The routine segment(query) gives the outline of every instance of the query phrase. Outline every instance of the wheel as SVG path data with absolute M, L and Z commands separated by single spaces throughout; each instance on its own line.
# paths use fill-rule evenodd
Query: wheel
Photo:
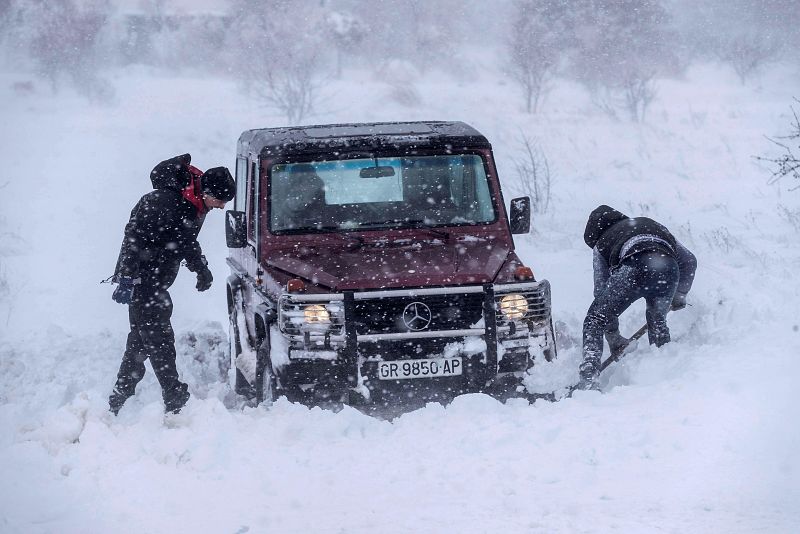
M 256 390 L 257 403 L 269 406 L 277 399 L 277 381 L 272 368 L 270 356 L 270 343 L 269 332 L 267 332 L 264 339 L 260 344 L 257 355 Z
M 229 333 L 230 343 L 231 365 L 235 371 L 234 391 L 238 394 L 249 398 L 253 397 L 252 388 L 236 365 L 237 358 L 242 352 L 241 339 L 238 324 L 238 312 L 234 301 L 229 312 Z
M 552 316 L 549 321 L 549 325 L 545 332 L 548 348 L 543 351 L 544 356 L 546 361 L 550 362 L 556 358 L 557 358 L 557 349 L 556 345 L 555 332 L 553 324 Z

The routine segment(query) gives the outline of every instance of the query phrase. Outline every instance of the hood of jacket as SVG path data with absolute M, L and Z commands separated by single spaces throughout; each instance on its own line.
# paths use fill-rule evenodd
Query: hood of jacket
M 627 216 L 611 207 L 606 205 L 602 205 L 591 212 L 584 233 L 584 241 L 590 248 L 594 248 L 604 233 L 616 223 L 629 218 Z
M 188 186 L 191 180 L 191 174 L 189 167 L 191 157 L 189 153 L 176 156 L 158 163 L 153 169 L 150 174 L 151 183 L 154 189 L 172 189 L 177 191 L 181 191 Z

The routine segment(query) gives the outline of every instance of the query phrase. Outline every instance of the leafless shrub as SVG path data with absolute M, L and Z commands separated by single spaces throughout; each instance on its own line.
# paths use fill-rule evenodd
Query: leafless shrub
M 550 205 L 552 180 L 549 162 L 542 149 L 523 133 L 520 141 L 523 146 L 524 157 L 514 160 L 518 178 L 519 187 L 522 194 L 531 198 L 534 213 L 546 213 Z
M 29 25 L 28 36 L 28 45 L 30 57 L 34 62 L 38 74 L 48 80 L 54 92 L 58 90 L 65 77 L 75 86 L 80 93 L 92 101 L 103 102 L 110 100 L 113 95 L 113 88 L 110 83 L 99 76 L 98 71 L 101 62 L 97 60 L 96 55 L 101 33 L 110 15 L 110 4 L 106 1 L 77 3 L 73 0 L 57 0 L 46 2 L 37 0 L 27 5 L 20 15 L 22 21 Z
M 644 122 L 647 109 L 657 95 L 655 75 L 655 70 L 649 70 L 642 66 L 625 71 L 617 79 L 586 81 L 584 82 L 589 90 L 592 103 L 611 118 L 620 119 L 620 111 L 626 112 L 629 119 L 634 122 Z
M 744 248 L 741 239 L 735 236 L 729 231 L 727 227 L 720 227 L 705 233 L 702 236 L 710 248 L 721 251 L 727 254 L 735 250 Z
M 575 48 L 570 70 L 589 90 L 593 101 L 601 110 L 616 118 L 618 109 L 625 110 L 633 121 L 643 122 L 647 108 L 656 96 L 656 77 L 659 73 L 668 72 L 677 61 L 677 56 L 670 45 L 672 33 L 669 29 L 670 16 L 661 0 L 639 0 L 635 2 L 621 2 L 617 0 L 577 0 L 568 4 L 572 12 Z
M 796 110 L 792 107 L 791 109 L 793 118 L 789 135 L 772 138 L 767 137 L 768 140 L 777 146 L 782 150 L 783 154 L 775 157 L 769 156 L 760 156 L 756 157 L 757 160 L 764 161 L 772 164 L 770 184 L 774 184 L 783 178 L 788 176 L 800 181 L 800 118 Z M 800 188 L 800 184 L 792 189 Z M 800 100 L 795 99 L 799 104 Z
M 614 89 L 606 85 L 594 84 L 587 84 L 592 104 L 608 116 L 614 119 L 619 119 L 618 110 L 621 104 L 619 96 Z
M 15 288 L 10 284 L 6 259 L 14 255 L 18 254 L 22 246 L 22 240 L 16 232 L 9 228 L 8 220 L 4 217 L 0 216 L 0 310 L 6 309 L 6 318 L 5 322 L 7 326 L 13 311 L 13 303 L 21 289 L 20 287 Z M 4 189 L 9 183 L 0 184 L 0 190 Z
M 743 84 L 766 63 L 776 58 L 780 48 L 778 42 L 774 40 L 765 32 L 755 32 L 751 33 L 732 36 L 720 44 L 717 53 L 720 59 L 733 67 L 741 82 Z
M 548 87 L 548 83 L 557 69 L 559 57 L 559 45 L 564 36 L 559 30 L 560 24 L 564 19 L 564 4 L 550 0 L 515 0 L 514 9 L 508 46 L 510 54 L 508 67 L 510 76 L 521 87 L 525 101 L 525 108 L 528 113 L 536 113 Z
M 796 232 L 800 232 L 800 208 L 790 208 L 779 203 L 778 208 L 778 214 L 781 218 L 787 222 L 794 228 Z
M 730 232 L 727 227 L 720 227 L 703 234 L 702 237 L 706 242 L 709 248 L 717 250 L 725 254 L 730 254 L 736 251 L 740 253 L 750 260 L 756 262 L 763 267 L 767 267 L 769 263 L 769 258 L 765 253 L 757 251 L 746 245 L 744 241 Z
M 643 122 L 645 117 L 646 110 L 655 97 L 657 93 L 654 79 L 655 75 L 655 71 L 649 71 L 630 76 L 623 79 L 621 83 L 626 105 L 630 118 L 636 122 Z
M 363 42 L 368 32 L 366 24 L 358 17 L 351 13 L 346 12 L 332 11 L 326 19 L 327 31 L 336 47 L 336 78 L 341 77 L 345 55 L 355 54 Z
M 232 24 L 238 31 L 229 35 L 229 49 L 238 51 L 229 60 L 236 66 L 235 71 L 241 75 L 246 88 L 267 106 L 284 114 L 291 125 L 299 123 L 315 110 L 324 77 L 322 69 L 326 31 L 324 22 L 325 10 L 319 6 L 299 10 L 295 4 L 282 2 L 268 3 L 251 0 L 235 0 L 231 9 L 234 16 Z
M 288 54 L 280 68 L 270 68 L 262 72 L 262 83 L 255 86 L 255 94 L 269 105 L 282 112 L 287 118 L 289 124 L 297 124 L 314 111 L 314 107 L 322 81 L 319 71 L 319 55 L 317 49 L 308 49 L 302 54 Z

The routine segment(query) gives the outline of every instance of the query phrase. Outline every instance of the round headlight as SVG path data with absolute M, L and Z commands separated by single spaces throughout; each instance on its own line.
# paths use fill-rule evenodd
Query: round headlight
M 314 304 L 316 305 L 310 305 L 304 308 L 304 318 L 307 323 L 330 323 L 330 315 L 327 309 L 322 305 Z
M 528 303 L 526 298 L 520 294 L 510 294 L 503 296 L 500 300 L 500 308 L 506 319 L 511 320 L 520 319 L 524 317 L 528 310 Z

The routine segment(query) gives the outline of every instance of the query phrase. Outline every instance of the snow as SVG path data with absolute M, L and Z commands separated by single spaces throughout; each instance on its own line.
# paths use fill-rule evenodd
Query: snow
M 111 274 L 130 209 L 149 186 L 148 172 L 157 161 L 188 150 L 199 168 L 233 164 L 238 133 L 251 127 L 281 126 L 283 119 L 254 104 L 230 82 L 130 69 L 115 74 L 117 102 L 95 108 L 71 93 L 18 95 L 10 87 L 20 76 L 0 73 L 0 99 L 3 117 L 0 252 L 11 292 L 0 304 L 0 532 L 611 532 L 799 532 L 800 524 L 800 409 L 795 399 L 800 349 L 800 299 L 798 230 L 779 208 L 799 209 L 800 192 L 766 184 L 768 173 L 751 157 L 771 149 L 762 136 L 784 132 L 798 73 L 777 65 L 756 84 L 742 87 L 731 70 L 698 64 L 681 80 L 664 80 L 644 125 L 615 121 L 598 112 L 577 86 L 559 81 L 537 116 L 520 113 L 520 96 L 478 60 L 484 75 L 468 84 L 432 72 L 415 85 L 423 104 L 412 110 L 385 99 L 385 87 L 367 72 L 354 72 L 326 87 L 337 103 L 308 121 L 320 123 L 389 120 L 464 119 L 492 141 L 507 200 L 516 195 L 514 158 L 522 157 L 520 130 L 539 141 L 554 170 L 552 210 L 534 217 L 532 234 L 516 238 L 519 256 L 552 285 L 559 360 L 539 366 L 527 382 L 532 391 L 552 391 L 576 381 L 582 320 L 592 298 L 591 252 L 581 239 L 588 211 L 604 202 L 632 215 L 650 215 L 667 225 L 698 258 L 699 266 L 688 309 L 669 315 L 674 342 L 656 350 L 643 342 L 602 377 L 602 392 L 580 392 L 557 403 L 512 401 L 504 405 L 483 395 L 464 395 L 445 408 L 434 403 L 389 422 L 346 408 L 339 413 L 277 401 L 269 410 L 245 406 L 219 375 L 226 345 L 225 250 L 222 214 L 210 213 L 200 239 L 216 279 L 211 291 L 196 293 L 192 276 L 184 270 L 173 289 L 179 370 L 193 396 L 183 413 L 165 418 L 158 384 L 150 371 L 116 419 L 108 413 L 106 403 L 125 344 L 127 314 L 99 281 Z M 621 318 L 623 334 L 630 334 L 644 321 L 641 302 Z

